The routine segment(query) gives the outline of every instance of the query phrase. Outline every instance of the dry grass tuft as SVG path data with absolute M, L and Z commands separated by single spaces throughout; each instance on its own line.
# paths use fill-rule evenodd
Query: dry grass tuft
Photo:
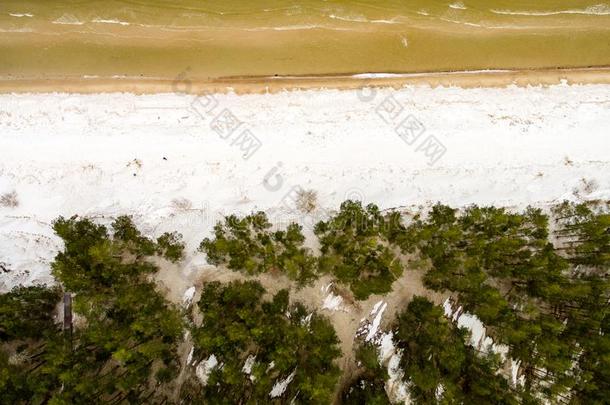
M 178 211 L 187 211 L 192 209 L 192 202 L 189 200 L 183 197 L 179 198 L 173 199 L 171 203 L 173 208 Z
M 296 201 L 296 208 L 301 212 L 306 213 L 310 213 L 314 211 L 317 207 L 317 192 L 313 190 L 299 190 Z
M 18 198 L 17 197 L 17 193 L 14 191 L 0 195 L 0 206 L 4 207 L 13 208 L 17 207 L 19 204 Z

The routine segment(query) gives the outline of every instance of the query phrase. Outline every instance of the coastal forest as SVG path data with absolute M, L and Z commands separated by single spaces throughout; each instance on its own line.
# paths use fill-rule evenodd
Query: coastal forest
M 279 228 L 262 212 L 222 218 L 208 237 L 196 243 L 209 264 L 233 276 L 222 280 L 203 280 L 183 303 L 171 299 L 156 281 L 163 266 L 178 268 L 189 253 L 178 231 L 153 238 L 144 235 L 129 216 L 122 216 L 105 226 L 85 217 L 57 218 L 52 227 L 64 245 L 51 263 L 54 285 L 19 286 L 0 295 L 0 404 L 399 404 L 610 404 L 610 207 L 607 202 L 561 203 L 544 209 L 532 207 L 516 210 L 490 206 L 451 207 L 440 204 L 412 211 L 388 210 L 348 199 L 338 210 L 307 231 L 295 222 Z M 327 311 L 300 301 L 300 293 L 320 279 L 331 280 L 334 292 L 355 309 L 369 298 L 383 299 L 409 274 L 419 274 L 420 292 L 397 303 L 379 331 L 343 341 Z M 484 326 L 485 341 L 473 343 L 474 332 L 458 320 L 465 314 Z M 288 281 L 270 292 L 261 277 Z M 383 355 L 389 341 L 394 355 Z

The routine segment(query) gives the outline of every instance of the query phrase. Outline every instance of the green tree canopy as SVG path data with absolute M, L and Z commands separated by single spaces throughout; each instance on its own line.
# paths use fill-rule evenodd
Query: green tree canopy
M 357 368 L 354 376 L 341 392 L 340 403 L 348 405 L 390 405 L 390 401 L 385 390 L 385 381 L 387 378 L 387 373 L 378 360 L 377 349 L 373 344 L 361 342 L 356 349 L 356 356 Z
M 405 374 L 405 381 L 408 385 L 412 399 L 417 403 L 425 404 L 432 403 L 472 403 L 519 404 L 519 399 L 511 390 L 506 379 L 495 372 L 499 366 L 497 357 L 489 353 L 479 353 L 465 342 L 469 333 L 464 329 L 458 328 L 444 316 L 442 308 L 422 297 L 415 296 L 406 309 L 397 316 L 395 335 L 398 347 L 402 352 L 400 364 Z
M 211 370 L 206 385 L 191 382 L 183 392 L 183 399 L 191 402 L 199 400 L 205 403 L 229 404 L 286 403 L 329 403 L 340 372 L 334 361 L 340 354 L 337 337 L 333 328 L 327 319 L 314 312 L 309 312 L 300 304 L 289 304 L 288 290 L 281 290 L 268 301 L 263 299 L 264 289 L 258 282 L 233 282 L 227 285 L 212 282 L 205 285 L 198 306 L 204 321 L 191 332 L 195 346 L 194 356 L 197 367 L 213 355 L 220 365 Z M 290 382 L 283 393 L 271 394 L 277 384 L 286 379 Z
M 8 293 L 0 295 L 0 342 L 13 340 L 34 339 L 38 339 L 44 336 L 45 332 L 55 329 L 55 325 L 52 315 L 57 305 L 61 298 L 61 290 L 57 287 L 35 286 L 29 287 L 15 287 Z
M 364 208 L 360 202 L 348 200 L 342 203 L 339 212 L 327 221 L 322 221 L 315 225 L 314 233 L 318 236 L 321 246 L 321 256 L 319 260 L 320 271 L 334 275 L 339 281 L 349 286 L 357 300 L 364 300 L 372 294 L 383 294 L 391 291 L 393 282 L 402 274 L 403 269 L 399 260 L 388 245 L 387 234 L 391 224 L 380 212 L 377 206 L 371 204 Z
M 71 403 L 78 404 L 106 402 L 160 402 L 167 399 L 170 392 L 169 385 L 178 368 L 177 344 L 183 332 L 180 313 L 157 292 L 155 284 L 147 279 L 159 269 L 146 259 L 159 251 L 155 241 L 142 237 L 129 218 L 121 217 L 113 224 L 114 236 L 110 236 L 106 228 L 87 219 L 75 217 L 68 219 L 60 218 L 54 222 L 54 229 L 64 242 L 64 250 L 58 253 L 52 265 L 53 274 L 59 283 L 74 296 L 73 308 L 77 319 L 73 334 L 63 334 L 53 322 L 52 311 L 60 296 L 60 290 L 40 287 L 17 289 L 0 297 L 2 330 L 7 338 L 32 338 L 16 349 L 7 344 L 0 359 L 4 384 L 0 397 L 12 398 L 11 403 Z M 178 243 L 176 238 L 167 242 L 166 246 Z M 5 309 L 14 311 L 12 315 L 6 313 Z
M 227 216 L 224 221 L 216 224 L 214 228 L 214 239 L 206 238 L 200 243 L 200 251 L 205 252 L 210 263 L 217 265 L 226 264 L 229 269 L 243 272 L 250 275 L 276 271 L 285 275 L 300 285 L 305 285 L 317 278 L 316 262 L 309 249 L 303 246 L 305 239 L 302 233 L 302 227 L 294 223 L 289 224 L 286 230 L 270 231 L 272 225 L 268 220 L 266 215 L 263 211 L 240 218 L 233 216 Z

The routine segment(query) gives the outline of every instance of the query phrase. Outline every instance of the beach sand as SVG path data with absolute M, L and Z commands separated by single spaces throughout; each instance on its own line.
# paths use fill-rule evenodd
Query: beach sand
M 312 225 L 339 207 L 346 198 L 377 203 L 382 210 L 396 207 L 415 212 L 439 201 L 457 208 L 476 203 L 522 209 L 531 204 L 542 208 L 566 200 L 610 200 L 610 166 L 608 130 L 610 119 L 610 85 L 592 84 L 470 89 L 411 85 L 400 89 L 291 91 L 260 95 L 217 94 L 209 113 L 193 106 L 194 95 L 168 94 L 137 95 L 124 93 L 86 94 L 0 94 L 0 195 L 15 192 L 18 206 L 0 208 L 0 259 L 11 271 L 0 280 L 0 291 L 16 285 L 51 281 L 49 263 L 62 244 L 49 225 L 54 218 L 78 214 L 106 222 L 119 215 L 133 215 L 138 226 L 150 237 L 168 231 L 181 232 L 192 255 L 203 238 L 210 236 L 217 221 L 227 214 L 243 215 L 261 210 L 266 212 L 273 223 L 285 225 L 291 219 L 303 225 L 308 237 L 312 235 Z M 294 187 L 317 192 L 318 209 L 308 216 L 294 211 Z M 415 117 L 425 131 L 413 141 L 401 131 L 407 117 Z M 228 135 L 213 122 L 227 113 L 243 125 Z M 246 131 L 259 141 L 258 146 L 241 142 Z M 387 106 L 399 106 L 397 116 L 388 116 Z

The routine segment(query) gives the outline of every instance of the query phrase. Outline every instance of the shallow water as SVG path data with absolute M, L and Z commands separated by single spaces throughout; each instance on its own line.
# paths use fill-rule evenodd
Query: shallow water
M 455 1 L 405 0 L 361 1 L 219 1 L 135 1 L 19 1 L 11 0 L 0 3 L 0 76 L 36 78 L 136 76 L 141 77 L 173 77 L 183 71 L 196 78 L 257 75 L 344 74 L 366 72 L 409 72 L 454 70 L 600 66 L 610 65 L 610 5 L 592 0 L 559 1 L 487 0 Z

